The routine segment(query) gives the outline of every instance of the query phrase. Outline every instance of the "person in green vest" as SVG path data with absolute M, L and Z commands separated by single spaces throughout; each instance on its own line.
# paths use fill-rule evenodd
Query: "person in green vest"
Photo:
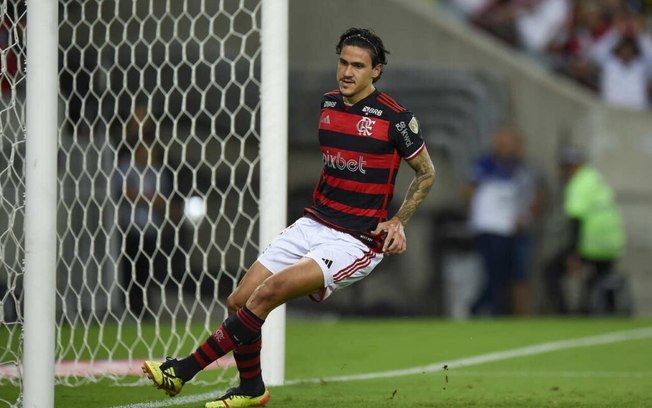
M 545 267 L 545 272 L 548 299 L 553 313 L 568 313 L 569 311 L 561 283 L 564 274 L 586 268 L 590 271 L 579 312 L 589 312 L 588 297 L 599 282 L 613 271 L 616 262 L 622 257 L 625 247 L 625 233 L 619 209 L 612 189 L 596 169 L 587 163 L 585 155 L 579 148 L 572 146 L 563 149 L 560 156 L 560 166 L 566 183 L 564 193 L 564 212 L 570 221 L 570 232 L 569 243 Z

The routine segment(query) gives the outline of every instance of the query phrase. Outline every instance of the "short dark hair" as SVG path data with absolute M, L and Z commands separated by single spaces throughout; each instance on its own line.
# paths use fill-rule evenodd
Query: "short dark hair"
M 340 56 L 343 46 L 355 46 L 364 48 L 370 51 L 373 67 L 377 66 L 378 64 L 387 65 L 387 59 L 386 55 L 390 52 L 385 48 L 381 38 L 375 34 L 373 30 L 369 29 L 351 27 L 340 36 L 339 41 L 336 47 L 336 53 Z M 374 79 L 374 82 L 379 79 L 382 74 L 382 69 L 380 75 Z

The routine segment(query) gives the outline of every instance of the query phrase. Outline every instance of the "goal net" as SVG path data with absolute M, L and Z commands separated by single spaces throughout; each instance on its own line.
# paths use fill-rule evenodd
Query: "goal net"
M 225 299 L 259 251 L 259 237 L 261 0 L 123 1 L 59 0 L 59 92 L 56 315 L 55 382 L 73 385 L 110 376 L 122 382 L 135 380 L 129 374 L 138 374 L 142 360 L 188 354 L 226 317 Z M 8 0 L 0 0 L 0 47 L 2 98 L 0 109 L 0 307 L 0 386 L 21 386 L 23 304 L 25 125 L 25 3 Z M 232 382 L 235 372 L 220 368 L 203 377 L 208 381 Z M 0 406 L 21 404 L 0 396 Z
M 0 1 L 0 307 L 0 370 L 0 389 L 8 382 L 17 383 L 20 378 L 16 375 L 8 375 L 3 371 L 8 370 L 17 372 L 21 358 L 22 310 L 21 304 L 24 249 L 24 236 L 23 232 L 25 183 L 24 176 L 25 141 L 24 125 L 25 109 L 24 28 L 26 8 L 20 3 L 4 0 Z M 9 401 L 0 393 L 0 405 L 12 405 L 14 401 Z

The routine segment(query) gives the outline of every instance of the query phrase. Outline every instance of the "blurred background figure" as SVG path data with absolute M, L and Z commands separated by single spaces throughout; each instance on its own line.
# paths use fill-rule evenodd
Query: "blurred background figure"
M 571 11 L 570 2 L 566 0 L 494 0 L 487 3 L 482 10 L 476 10 L 471 20 L 475 25 L 511 45 L 536 53 L 545 52 L 552 41 L 569 18 Z
M 636 110 L 644 110 L 649 109 L 650 79 L 652 75 L 652 40 L 639 22 L 637 17 L 633 16 L 622 20 L 594 46 L 590 55 L 597 68 L 599 75 L 599 91 L 603 100 L 613 106 Z
M 483 314 L 502 315 L 510 313 L 525 314 L 528 310 L 528 272 L 531 244 L 532 221 L 541 211 L 543 204 L 543 194 L 539 177 L 523 159 L 523 138 L 518 129 L 511 127 L 503 127 L 496 132 L 493 138 L 492 150 L 480 158 L 473 164 L 469 181 L 465 192 L 469 205 L 469 223 L 474 236 L 476 248 L 482 259 L 485 275 L 485 285 L 471 309 L 474 315 Z
M 552 69 L 575 80 L 579 83 L 594 91 L 599 90 L 597 69 L 591 59 L 590 55 L 593 49 L 613 27 L 613 15 L 606 15 L 603 5 L 594 0 L 576 0 L 574 4 L 572 17 L 567 20 L 566 24 L 555 37 L 548 50 Z
M 462 16 L 466 18 L 473 18 L 494 2 L 494 0 L 449 0 L 445 3 L 451 4 L 449 5 Z
M 167 273 L 168 248 L 170 239 L 166 239 L 166 220 L 173 190 L 173 178 L 171 172 L 165 167 L 163 159 L 163 150 L 156 140 L 153 125 L 144 107 L 138 107 L 126 127 L 126 134 L 119 155 L 118 168 L 113 182 L 116 199 L 119 204 L 118 215 L 118 226 L 123 239 L 121 266 L 122 270 L 122 285 L 127 297 L 127 309 L 137 318 L 147 318 L 152 316 L 145 309 L 147 293 L 152 291 L 154 279 L 161 281 Z
M 571 15 L 570 0 L 522 0 L 515 2 L 515 21 L 516 29 L 521 47 L 528 51 L 538 53 L 545 53 L 555 37 L 565 24 Z
M 585 285 L 580 296 L 579 312 L 585 313 L 590 312 L 590 299 L 600 282 L 614 272 L 616 263 L 623 254 L 625 247 L 625 234 L 619 210 L 612 190 L 595 168 L 586 162 L 585 154 L 579 148 L 571 146 L 562 150 L 560 160 L 561 171 L 566 183 L 564 193 L 564 211 L 570 223 L 570 235 L 568 245 L 550 260 L 544 269 L 548 299 L 553 313 L 567 313 L 571 311 L 561 282 L 566 273 L 578 272 L 584 269 L 587 274 Z
M 650 109 L 650 102 L 652 70 L 652 41 L 651 28 L 652 2 L 639 0 L 445 0 L 447 5 L 471 24 L 507 44 L 524 52 L 541 64 L 552 70 L 564 75 L 597 92 L 607 104 L 621 108 L 637 110 Z

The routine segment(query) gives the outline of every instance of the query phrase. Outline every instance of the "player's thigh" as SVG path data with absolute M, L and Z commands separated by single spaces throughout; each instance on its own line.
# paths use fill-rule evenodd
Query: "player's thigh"
M 227 306 L 230 313 L 233 313 L 246 304 L 247 301 L 257 287 L 263 283 L 268 278 L 273 274 L 270 271 L 258 261 L 255 261 L 248 270 L 243 277 L 236 288 L 227 299 Z
M 303 258 L 296 263 L 276 273 L 269 277 L 260 285 L 249 299 L 246 306 L 262 319 L 276 307 L 292 299 L 311 294 L 321 290 L 324 285 L 324 276 L 320 265 L 312 259 L 308 258 Z

